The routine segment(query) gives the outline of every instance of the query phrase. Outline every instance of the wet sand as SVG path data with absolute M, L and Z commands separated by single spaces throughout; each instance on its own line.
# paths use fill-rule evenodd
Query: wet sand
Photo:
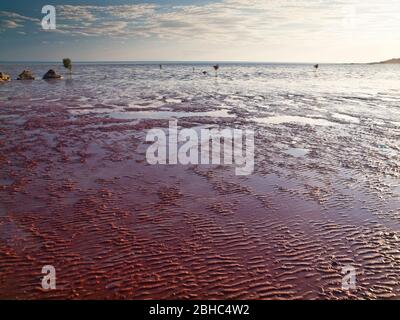
M 332 126 L 326 120 L 313 126 L 297 122 L 281 124 L 286 120 L 246 119 L 246 111 L 238 108 L 227 117 L 200 116 L 179 117 L 179 125 L 184 127 L 225 126 L 254 129 L 256 133 L 256 169 L 252 176 L 236 177 L 232 166 L 151 166 L 146 163 L 144 137 L 147 129 L 168 126 L 168 119 L 139 119 L 100 115 L 87 107 L 69 107 L 58 101 L 44 105 L 40 102 L 10 100 L 1 101 L 0 116 L 0 298 L 24 299 L 333 299 L 398 298 L 400 285 L 400 213 L 398 203 L 399 162 L 391 161 L 385 153 L 368 153 L 363 145 L 370 137 L 383 136 L 397 140 L 400 129 L 394 125 L 386 129 L 371 125 L 368 131 L 349 126 L 340 116 Z M 48 264 L 54 265 L 57 272 L 57 290 L 45 292 L 41 287 L 41 267 Z M 351 291 L 341 290 L 342 266 L 353 265 L 357 271 L 357 288 Z M 198 112 L 182 107 L 180 112 Z M 202 108 L 202 112 L 213 111 Z

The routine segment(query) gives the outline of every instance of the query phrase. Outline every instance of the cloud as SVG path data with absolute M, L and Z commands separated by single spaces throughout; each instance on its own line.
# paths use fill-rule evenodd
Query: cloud
M 354 36 L 365 37 L 367 33 L 374 34 L 381 32 L 396 32 L 400 25 L 395 13 L 400 9 L 399 0 L 385 0 L 385 5 L 379 0 L 362 1 L 357 0 L 221 0 L 220 1 L 203 4 L 180 5 L 143 3 L 139 4 L 98 6 L 94 5 L 57 5 L 57 32 L 73 36 L 96 37 L 144 38 L 149 37 L 180 41 L 204 41 L 230 44 L 267 43 L 278 45 L 286 41 L 308 42 L 324 38 Z M 39 22 L 37 18 L 26 17 L 12 12 L 0 11 L 0 16 L 5 18 L 1 26 L 2 29 L 19 28 L 27 22 Z
M 4 32 L 7 30 L 11 29 L 22 28 L 25 26 L 26 22 L 30 22 L 39 23 L 39 19 L 29 17 L 21 15 L 17 13 L 8 11 L 0 11 L 0 33 Z M 17 31 L 20 32 L 22 31 Z
M 16 22 L 17 21 L 9 20 L 4 20 L 0 22 L 0 26 L 3 28 L 10 29 L 19 28 L 17 27 L 22 27 L 23 25 Z
M 9 11 L 0 11 L 0 16 L 3 20 L 3 18 L 8 18 L 19 22 L 28 21 L 36 22 L 40 20 L 39 19 L 21 15 L 17 13 Z
M 315 1 L 297 0 L 224 0 L 200 5 L 164 5 L 146 4 L 95 6 L 80 6 L 65 5 L 57 6 L 58 21 L 61 32 L 77 35 L 90 36 L 141 37 L 154 37 L 177 40 L 198 39 L 213 41 L 227 41 L 258 42 L 270 37 L 276 37 L 283 36 L 299 40 L 318 36 L 323 33 L 328 36 L 332 34 L 348 32 L 364 26 L 368 28 L 390 29 L 389 21 L 397 19 L 393 14 L 395 8 L 400 9 L 397 0 L 386 0 L 387 5 L 383 6 L 381 1 L 375 0 L 364 2 L 359 0 L 341 1 L 313 0 Z
M 58 28 L 63 32 L 76 35 L 93 36 L 98 36 L 102 35 L 122 37 L 140 36 L 155 37 L 170 39 L 195 39 L 228 41 L 237 40 L 245 41 L 249 40 L 258 41 L 262 39 L 268 31 L 279 25 L 281 20 L 287 18 L 297 18 L 283 13 L 278 9 L 284 7 L 278 1 L 274 1 L 275 9 L 271 2 L 252 0 L 225 0 L 225 1 L 203 5 L 183 5 L 179 6 L 143 4 L 116 6 L 57 6 L 57 16 L 59 23 Z M 306 19 L 302 15 L 299 23 L 305 23 Z M 282 1 L 294 5 L 297 1 Z

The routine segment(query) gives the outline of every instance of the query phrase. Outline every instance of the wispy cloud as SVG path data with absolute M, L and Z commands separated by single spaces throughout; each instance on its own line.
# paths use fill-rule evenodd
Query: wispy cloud
M 9 20 L 4 20 L 0 22 L 0 26 L 3 28 L 10 29 L 18 28 L 19 27 L 23 27 L 23 25 L 16 22 L 17 21 Z
M 21 15 L 17 13 L 8 11 L 0 11 L 0 16 L 2 19 L 5 18 L 11 19 L 16 21 L 18 22 L 31 21 L 35 22 L 39 21 L 39 19 Z
M 1 33 L 9 29 L 11 29 L 24 28 L 26 23 L 26 22 L 30 22 L 39 23 L 40 19 L 21 15 L 17 13 L 8 11 L 0 11 L 0 33 Z M 19 33 L 24 31 L 17 31 Z
M 291 36 L 298 38 L 310 37 L 322 32 L 326 34 L 363 27 L 384 29 L 397 18 L 393 15 L 394 8 L 399 8 L 398 0 L 386 0 L 385 7 L 377 0 L 362 2 L 357 0 L 339 1 L 316 0 L 312 1 L 300 0 L 224 0 L 201 5 L 184 5 L 174 6 L 166 4 L 160 5 L 147 3 L 141 4 L 100 6 L 94 5 L 57 5 L 57 25 L 58 31 L 66 34 L 86 36 L 137 37 L 156 37 L 170 39 L 191 39 L 196 38 L 223 41 L 232 41 L 236 40 L 257 42 L 272 34 Z M 36 22 L 40 19 L 23 16 L 16 13 L 1 11 L 0 15 L 5 18 L 2 24 L 2 28 L 15 28 L 22 27 L 26 22 L 32 21 Z
M 203 4 L 171 5 L 166 1 L 161 4 L 148 3 L 121 5 L 57 5 L 57 33 L 73 37 L 131 40 L 141 39 L 164 40 L 191 52 L 205 52 L 205 45 L 219 44 L 213 49 L 223 51 L 225 56 L 229 55 L 229 48 L 233 48 L 237 51 L 252 51 L 252 58 L 258 58 L 257 52 L 280 51 L 292 56 L 299 47 L 305 52 L 329 50 L 329 54 L 335 51 L 340 58 L 339 48 L 343 48 L 343 43 L 347 43 L 349 48 L 360 51 L 372 46 L 378 51 L 377 45 L 382 44 L 387 49 L 398 39 L 396 35 L 400 25 L 397 15 L 400 9 L 400 1 L 394 0 L 221 0 Z M 39 31 L 39 17 L 27 17 L 11 12 L 0 11 L 0 30 L 30 33 Z M 38 28 L 29 28 L 33 22 Z M 52 32 L 44 34 L 48 37 Z

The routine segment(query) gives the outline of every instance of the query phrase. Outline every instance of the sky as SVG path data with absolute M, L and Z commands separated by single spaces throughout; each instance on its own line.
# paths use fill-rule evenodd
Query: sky
M 140 1 L 78 0 L 55 1 L 51 0 L 0 0 L 0 61 L 57 61 L 67 56 L 76 61 L 232 61 L 277 62 L 370 62 L 384 60 L 400 56 L 400 0 L 394 0 L 144 0 Z M 42 30 L 41 21 L 45 15 L 40 12 L 47 3 L 56 7 L 56 30 Z

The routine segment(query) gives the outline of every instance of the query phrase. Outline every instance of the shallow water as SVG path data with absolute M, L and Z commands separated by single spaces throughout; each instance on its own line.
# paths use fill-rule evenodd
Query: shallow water
M 16 81 L 0 84 L 0 297 L 19 298 L 266 298 L 398 298 L 400 278 L 400 161 L 399 157 L 400 113 L 398 83 L 400 79 L 400 65 L 322 65 L 316 73 L 311 65 L 281 64 L 222 64 L 217 77 L 209 64 L 166 64 L 160 72 L 158 64 L 75 64 L 72 79 L 49 82 L 39 80 L 24 82 Z M 231 166 L 150 166 L 146 164 L 144 137 L 147 129 L 167 126 L 170 117 L 176 117 L 182 127 L 230 127 L 255 130 L 255 172 L 248 177 L 236 177 Z M 44 292 L 40 289 L 40 269 L 45 264 L 54 264 L 58 270 L 60 291 Z M 352 264 L 357 270 L 357 290 L 350 292 L 341 291 L 341 267 Z M 0 71 L 10 73 L 14 79 L 25 65 L 0 64 Z M 62 71 L 59 65 L 31 64 L 32 71 L 40 76 L 51 67 Z

